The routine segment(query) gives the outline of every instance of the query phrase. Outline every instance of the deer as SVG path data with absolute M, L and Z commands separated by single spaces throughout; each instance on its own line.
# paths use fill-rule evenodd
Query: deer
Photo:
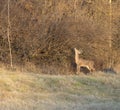
M 90 73 L 94 71 L 95 70 L 94 65 L 94 61 L 89 60 L 85 60 L 85 59 L 79 57 L 80 54 L 82 54 L 82 50 L 80 50 L 80 51 L 75 48 L 74 47 L 75 55 L 75 61 L 77 68 L 77 74 L 79 74 L 81 66 L 82 67 L 83 67 L 87 68 L 90 72 Z

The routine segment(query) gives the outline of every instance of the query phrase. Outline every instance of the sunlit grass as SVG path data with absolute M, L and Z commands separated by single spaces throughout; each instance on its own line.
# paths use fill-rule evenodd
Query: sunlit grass
M 64 105 L 65 106 L 69 103 L 74 104 L 79 102 L 79 106 L 80 106 L 92 103 L 97 103 L 95 104 L 106 102 L 104 103 L 110 102 L 115 103 L 117 104 L 120 100 L 120 75 L 111 75 L 99 72 L 93 75 L 85 76 L 87 75 L 78 75 L 80 76 L 72 75 L 68 76 L 64 75 L 60 76 L 54 75 L 42 75 L 31 73 L 22 73 L 18 71 L 11 72 L 11 71 L 0 70 L 0 102 L 1 100 L 0 106 L 1 110 L 14 110 L 18 105 L 18 110 L 22 110 L 24 107 L 24 110 L 33 110 L 34 108 L 38 109 L 41 105 L 45 109 L 40 108 L 42 109 L 40 110 L 48 110 L 47 107 L 46 102 L 48 105 L 51 104 L 54 106 L 57 106 L 56 103 L 60 103 Z

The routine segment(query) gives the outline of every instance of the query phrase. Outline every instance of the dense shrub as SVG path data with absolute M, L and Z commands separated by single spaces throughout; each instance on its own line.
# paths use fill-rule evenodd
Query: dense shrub
M 107 67 L 109 62 L 109 58 L 112 58 L 113 64 L 120 63 L 119 55 L 120 45 L 119 46 L 120 36 L 119 30 L 120 24 L 120 20 L 119 22 L 120 15 L 118 15 L 119 6 L 117 5 L 120 3 L 118 0 L 114 1 L 112 11 L 113 11 L 112 32 L 113 39 L 112 40 L 112 54 L 110 53 L 109 44 L 109 5 L 106 0 L 102 1 L 94 0 L 89 1 L 79 0 L 76 5 L 72 5 L 76 2 L 73 0 L 65 1 L 67 0 L 46 0 L 46 2 L 42 0 L 12 0 L 10 3 L 10 22 L 11 20 L 10 35 L 12 48 L 13 60 L 13 65 L 25 65 L 29 62 L 37 67 L 43 65 L 51 65 L 49 64 L 55 65 L 58 67 L 64 67 L 69 64 L 68 68 L 72 68 L 74 63 L 74 53 L 73 48 L 75 47 L 83 50 L 82 58 L 92 60 L 96 63 L 95 67 L 99 70 Z M 0 1 L 0 13 L 1 11 L 0 20 L 0 61 L 5 63 L 9 63 L 9 52 L 7 38 L 7 0 L 3 1 Z M 71 71 L 73 70 L 75 69 L 71 69 Z M 113 13 L 116 12 L 116 14 Z

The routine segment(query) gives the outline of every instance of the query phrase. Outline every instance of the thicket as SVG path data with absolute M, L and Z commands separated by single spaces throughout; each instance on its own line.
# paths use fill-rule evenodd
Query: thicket
M 12 50 L 13 60 L 13 64 L 19 66 L 26 66 L 33 71 L 33 68 L 49 68 L 52 72 L 56 68 L 60 70 L 64 68 L 70 71 L 74 71 L 74 53 L 73 48 L 75 47 L 83 50 L 82 58 L 87 59 L 93 60 L 95 63 L 95 68 L 98 70 L 108 67 L 109 60 L 111 57 L 114 65 L 120 62 L 120 12 L 119 14 L 120 8 L 120 0 L 112 0 L 112 53 L 110 53 L 109 44 L 109 37 L 110 33 L 109 26 L 109 4 L 108 0 L 76 0 L 60 0 L 11 0 L 10 3 L 10 34 Z M 9 53 L 7 35 L 7 0 L 2 0 L 0 3 L 0 59 L 1 63 L 9 64 L 10 62 L 9 57 Z

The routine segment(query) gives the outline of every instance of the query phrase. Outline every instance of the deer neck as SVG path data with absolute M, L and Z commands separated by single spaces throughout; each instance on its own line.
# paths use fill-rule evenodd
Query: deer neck
M 78 63 L 79 59 L 79 55 L 76 51 L 75 56 L 75 62 Z

